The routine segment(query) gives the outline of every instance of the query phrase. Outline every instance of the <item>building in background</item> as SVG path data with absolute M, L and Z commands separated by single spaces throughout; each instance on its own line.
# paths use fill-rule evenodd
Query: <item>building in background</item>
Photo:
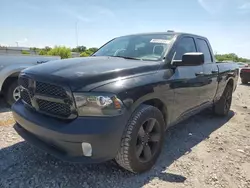
M 33 55 L 38 55 L 39 52 L 38 52 L 34 50 L 29 49 L 31 48 L 25 47 L 0 47 L 0 54 L 24 54 L 26 53 L 28 56 L 28 54 Z

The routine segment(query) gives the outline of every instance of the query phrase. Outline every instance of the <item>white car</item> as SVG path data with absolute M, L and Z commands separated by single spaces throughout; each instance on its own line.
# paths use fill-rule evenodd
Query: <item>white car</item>
M 56 56 L 48 56 L 28 55 L 12 55 L 14 54 L 6 55 L 7 54 L 1 55 L 0 53 L 0 92 L 4 97 L 7 103 L 11 105 L 20 98 L 20 91 L 18 85 L 18 78 L 19 74 L 23 69 L 39 64 L 47 62 L 53 60 L 61 59 L 60 57 Z

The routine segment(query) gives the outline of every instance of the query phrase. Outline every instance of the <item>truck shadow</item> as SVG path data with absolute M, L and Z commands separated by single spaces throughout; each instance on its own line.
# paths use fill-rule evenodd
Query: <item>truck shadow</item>
M 49 155 L 31 146 L 25 142 L 20 142 L 11 146 L 4 148 L 0 150 L 0 186 L 7 187 L 17 187 L 22 184 L 25 187 L 46 187 L 44 186 L 53 187 L 141 187 L 156 178 L 168 182 L 182 183 L 189 177 L 185 177 L 180 174 L 169 173 L 168 168 L 173 162 L 189 152 L 192 152 L 192 148 L 204 140 L 209 138 L 210 134 L 222 126 L 234 116 L 234 112 L 231 110 L 229 116 L 223 118 L 215 117 L 207 110 L 169 129 L 166 133 L 166 137 L 164 147 L 161 155 L 155 166 L 151 171 L 138 175 L 133 174 L 121 169 L 112 161 L 101 164 L 88 165 L 78 164 L 72 164 L 60 161 Z

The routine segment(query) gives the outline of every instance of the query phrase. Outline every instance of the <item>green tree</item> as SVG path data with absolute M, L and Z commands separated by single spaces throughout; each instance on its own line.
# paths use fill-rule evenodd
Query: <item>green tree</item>
M 39 55 L 47 55 L 49 53 L 45 50 L 43 49 L 39 51 Z
M 80 54 L 80 57 L 87 57 L 91 55 L 97 51 L 99 49 L 94 47 L 92 48 L 90 48 L 86 50 Z
M 24 50 L 23 49 L 21 53 L 25 55 L 29 55 L 31 53 L 29 52 Z
M 94 52 L 89 49 L 85 51 L 80 54 L 80 57 L 87 57 L 93 54 Z
M 245 58 L 239 57 L 234 53 L 231 53 L 227 54 L 215 54 L 215 56 L 218 62 L 219 61 L 226 61 L 241 62 L 249 62 L 250 60 Z
M 31 47 L 30 50 L 33 51 L 40 51 L 41 49 L 35 47 Z
M 88 50 L 92 51 L 94 53 L 99 49 L 95 47 L 91 47 L 93 48 L 89 48 Z
M 47 55 L 58 56 L 59 56 L 63 59 L 70 58 L 71 56 L 71 49 L 64 46 L 55 46 L 55 47 L 48 51 L 47 54 Z
M 48 55 L 48 53 L 52 48 L 48 46 L 43 47 L 45 48 L 39 49 L 39 55 Z
M 44 50 L 48 52 L 49 51 L 52 49 L 51 47 L 47 46 L 45 46 Z
M 72 52 L 76 52 L 81 53 L 85 51 L 86 51 L 87 48 L 84 46 L 79 46 L 77 47 L 72 49 Z
M 41 49 L 35 47 L 31 47 L 30 50 L 31 53 L 39 54 L 41 50 Z

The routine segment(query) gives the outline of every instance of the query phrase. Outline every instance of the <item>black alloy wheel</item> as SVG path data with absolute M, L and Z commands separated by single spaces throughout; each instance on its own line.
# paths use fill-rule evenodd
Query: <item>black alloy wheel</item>
M 220 99 L 214 104 L 213 109 L 213 110 L 215 114 L 220 116 L 224 116 L 228 115 L 231 106 L 232 100 L 233 87 L 231 85 L 227 85 Z
M 226 113 L 230 110 L 232 99 L 232 94 L 231 90 L 228 89 L 225 94 L 225 101 L 224 110 Z
M 146 162 L 150 161 L 155 154 L 160 143 L 159 143 L 161 136 L 161 129 L 158 121 L 154 118 L 151 118 L 147 120 L 141 126 L 138 133 L 136 147 L 136 154 L 138 158 L 141 162 Z
M 165 123 L 163 115 L 159 109 L 153 106 L 149 105 L 142 104 L 135 110 L 128 122 L 123 134 L 121 142 L 120 148 L 115 159 L 118 164 L 125 169 L 132 172 L 137 173 L 141 173 L 149 170 L 153 167 L 157 160 L 161 152 L 162 147 L 164 142 L 165 127 Z

